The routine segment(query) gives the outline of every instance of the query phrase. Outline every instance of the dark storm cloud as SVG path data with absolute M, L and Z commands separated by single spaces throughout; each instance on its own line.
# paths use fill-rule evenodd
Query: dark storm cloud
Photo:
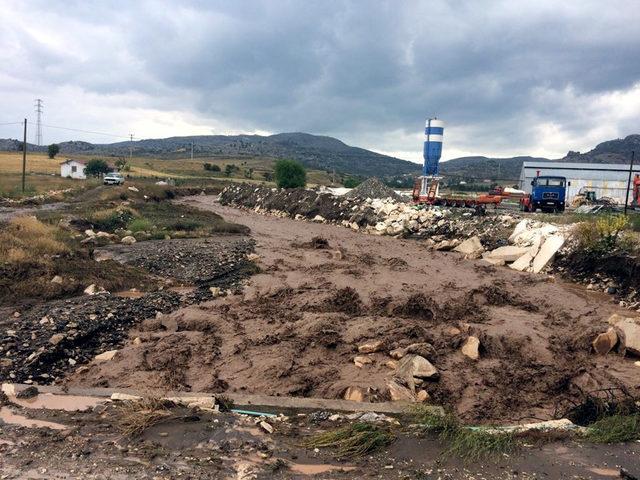
M 553 123 L 570 138 L 581 139 L 581 131 L 593 129 L 593 111 L 602 96 L 633 90 L 640 80 L 640 34 L 635 27 L 640 16 L 635 0 L 603 2 L 397 1 L 336 1 L 310 2 L 266 1 L 224 2 L 33 2 L 28 8 L 57 21 L 66 34 L 49 36 L 28 28 L 28 20 L 0 34 L 0 46 L 17 48 L 19 55 L 0 54 L 0 59 L 15 61 L 16 73 L 41 85 L 71 85 L 99 95 L 133 94 L 152 109 L 193 111 L 202 117 L 268 131 L 304 131 L 333 134 L 370 148 L 401 150 L 420 149 L 384 139 L 378 146 L 375 140 L 395 131 L 411 134 L 420 131 L 424 117 L 437 114 L 467 136 L 458 135 L 458 149 L 494 151 L 525 149 L 541 141 L 532 137 L 541 124 Z M 610 120 L 627 129 L 639 117 Z M 28 11 L 11 2 L 18 20 Z

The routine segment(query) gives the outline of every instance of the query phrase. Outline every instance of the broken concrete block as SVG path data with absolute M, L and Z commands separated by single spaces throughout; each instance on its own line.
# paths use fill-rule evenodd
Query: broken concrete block
M 529 220 L 525 219 L 519 222 L 514 229 L 513 233 L 511 235 L 508 239 L 510 243 L 515 243 L 515 240 L 519 235 L 527 230 L 527 228 Z
M 503 246 L 493 250 L 492 250 L 486 258 L 502 260 L 506 262 L 512 262 L 516 260 L 522 256 L 529 251 L 529 247 L 507 246 Z
M 596 354 L 602 355 L 606 355 L 608 353 L 614 348 L 618 341 L 618 337 L 616 332 L 613 327 L 609 327 L 608 331 L 600 334 L 593 340 L 592 345 Z
M 437 370 L 426 358 L 413 354 L 408 354 L 399 361 L 397 371 L 404 376 L 423 378 L 437 378 L 439 375 Z
M 480 343 L 478 338 L 474 336 L 469 336 L 465 341 L 461 348 L 462 354 L 473 360 L 478 360 L 479 356 L 479 349 Z
M 534 257 L 530 252 L 527 252 L 511 264 L 508 266 L 511 268 L 518 271 L 525 271 L 530 267 Z
M 343 397 L 346 400 L 361 402 L 363 402 L 365 397 L 364 390 L 360 387 L 348 387 L 345 391 Z
M 474 236 L 464 241 L 456 247 L 453 250 L 464 254 L 471 257 L 478 256 L 484 252 L 484 249 L 478 236 Z
M 410 387 L 406 386 L 402 380 L 402 379 L 396 378 L 389 380 L 387 384 L 389 392 L 390 397 L 392 401 L 399 401 L 416 402 L 416 396 Z
M 556 253 L 563 245 L 565 240 L 563 236 L 555 235 L 549 237 L 545 240 L 533 261 L 533 272 L 538 273 L 552 261 Z
M 378 341 L 374 341 L 367 343 L 363 344 L 358 347 L 358 351 L 361 353 L 373 353 L 378 351 L 382 349 L 384 343 L 380 340 L 376 340 Z
M 116 354 L 117 354 L 118 350 L 110 350 L 97 355 L 93 359 L 98 362 L 103 362 L 112 360 Z
M 493 266 L 502 266 L 506 264 L 505 260 L 497 258 L 486 257 L 482 259 L 482 262 Z
M 620 315 L 614 314 L 608 319 L 608 323 L 614 326 L 622 332 L 624 343 L 623 344 L 627 351 L 635 355 L 640 355 L 640 319 L 633 317 L 623 317 Z
M 270 424 L 265 421 L 261 421 L 259 424 L 262 429 L 266 432 L 270 434 L 272 434 L 274 431 L 274 427 Z

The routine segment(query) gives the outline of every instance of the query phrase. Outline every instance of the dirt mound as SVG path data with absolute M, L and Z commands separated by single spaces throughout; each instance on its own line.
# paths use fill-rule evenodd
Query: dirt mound
M 361 183 L 346 194 L 346 196 L 350 198 L 371 199 L 379 199 L 390 198 L 398 202 L 403 201 L 403 198 L 392 189 L 381 182 L 378 178 L 372 177 Z

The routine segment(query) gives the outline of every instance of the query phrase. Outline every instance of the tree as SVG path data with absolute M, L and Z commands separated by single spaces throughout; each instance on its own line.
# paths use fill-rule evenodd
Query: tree
M 354 188 L 360 184 L 362 182 L 358 179 L 353 177 L 347 177 L 343 182 L 343 186 L 347 188 Z
M 276 185 L 280 188 L 295 188 L 304 187 L 306 184 L 306 171 L 301 164 L 293 160 L 278 160 L 275 165 L 275 171 Z
M 221 170 L 221 168 L 217 165 L 206 162 L 207 163 L 203 163 L 203 168 L 207 171 L 220 172 Z
M 111 171 L 111 169 L 108 165 L 106 161 L 101 159 L 91 159 L 86 165 L 85 170 L 85 174 L 91 176 L 97 176 L 101 174 L 105 174 Z
M 59 145 L 55 144 L 52 144 L 48 146 L 48 156 L 50 159 L 54 159 L 57 154 L 58 154 L 60 149 Z
M 235 172 L 240 169 L 239 168 L 239 167 L 233 164 L 228 164 L 225 166 L 225 170 L 224 172 L 225 176 L 229 177 Z
M 115 161 L 115 165 L 118 170 L 127 171 L 129 170 L 126 158 L 122 156 L 121 156 Z

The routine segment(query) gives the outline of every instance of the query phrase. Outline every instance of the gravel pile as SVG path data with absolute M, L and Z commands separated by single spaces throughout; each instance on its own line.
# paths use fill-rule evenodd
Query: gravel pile
M 370 199 L 381 199 L 390 198 L 398 202 L 403 201 L 403 198 L 392 189 L 381 182 L 378 178 L 373 177 L 366 180 L 350 191 L 345 196 L 349 198 Z

